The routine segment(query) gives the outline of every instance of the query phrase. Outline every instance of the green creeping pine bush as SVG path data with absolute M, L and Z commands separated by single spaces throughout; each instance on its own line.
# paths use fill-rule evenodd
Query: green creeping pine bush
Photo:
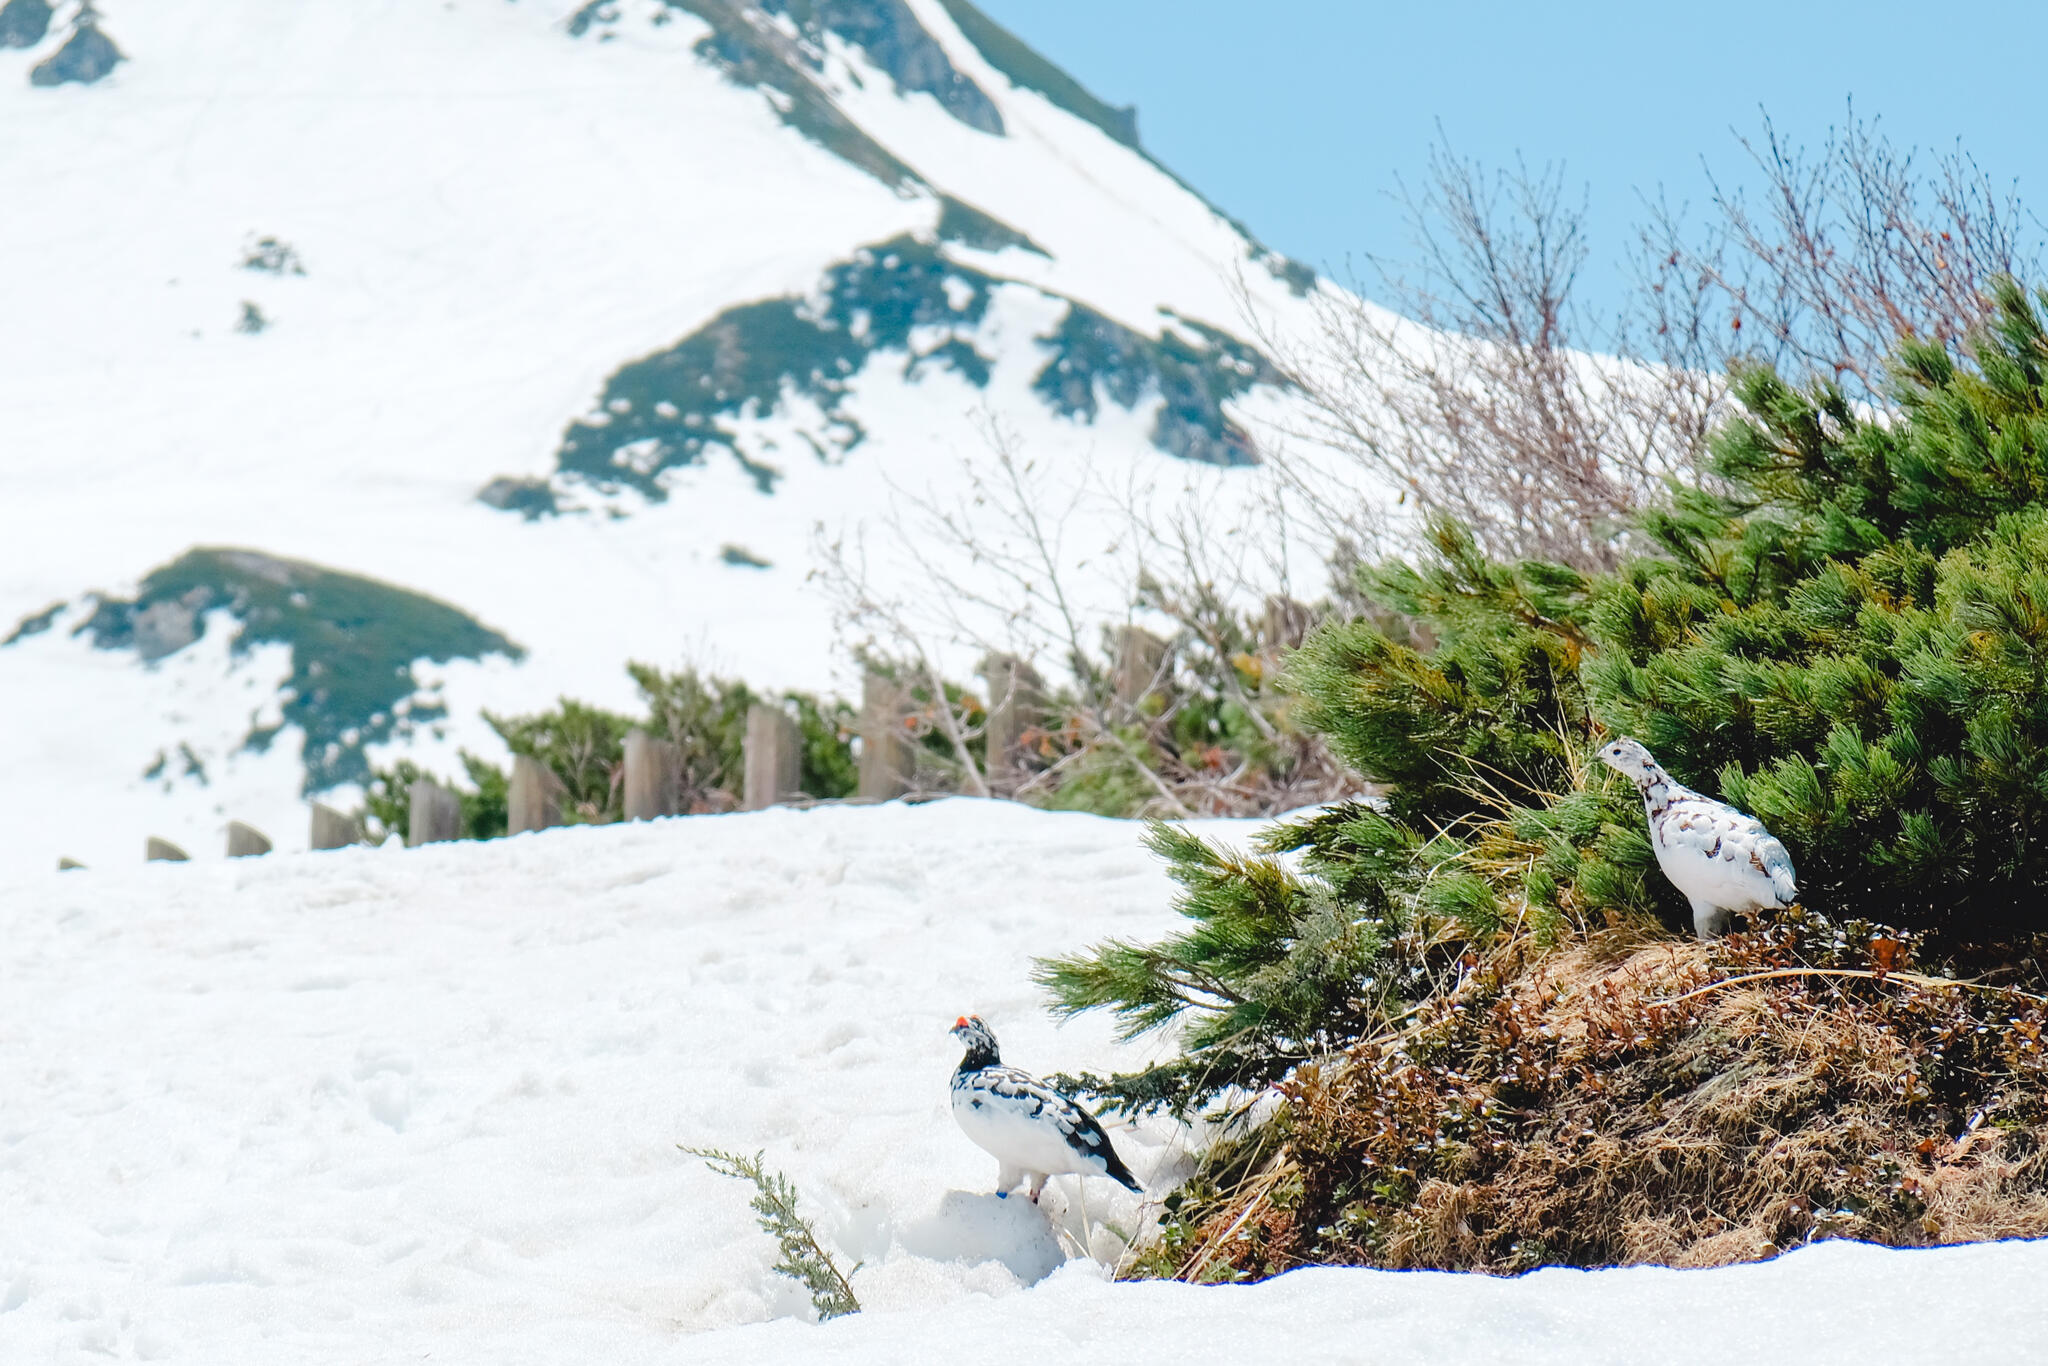
M 1763 370 L 1738 376 L 1738 394 L 1751 415 L 1719 433 L 1715 462 L 1736 491 L 1717 500 L 1693 492 L 1644 528 L 1669 558 L 1638 558 L 1598 592 L 1587 621 L 1602 648 L 1585 673 L 1598 710 L 1612 728 L 1637 733 L 1681 779 L 1718 788 L 1768 823 L 1795 854 L 1809 906 L 1931 928 L 1962 942 L 2048 932 L 2040 889 L 2048 879 L 2048 341 L 2039 307 L 2005 281 L 1994 327 L 1972 341 L 1966 364 L 1928 343 L 1903 345 L 1895 364 L 1897 414 L 1888 423 L 1857 416 L 1828 385 L 1797 393 Z
M 649 732 L 675 742 L 681 756 L 682 790 L 687 800 L 716 790 L 737 791 L 744 772 L 743 750 L 748 711 L 759 696 L 744 684 L 704 678 L 694 668 L 667 675 L 650 665 L 634 663 L 627 669 L 649 706 Z
M 1185 1104 L 1282 1074 L 1292 1061 L 1395 1021 L 1509 917 L 1545 933 L 1614 916 L 1656 914 L 1682 925 L 1680 900 L 1655 868 L 1635 792 L 1588 757 L 1602 734 L 1637 735 L 1679 779 L 1758 814 L 1792 850 L 1808 910 L 1927 930 L 1929 951 L 1969 971 L 2007 965 L 2048 927 L 2048 555 L 2048 294 L 2032 301 L 2011 281 L 1998 284 L 1996 320 L 1958 355 L 1909 339 L 1895 355 L 1892 411 L 1862 415 L 1825 381 L 1798 389 L 1760 367 L 1732 377 L 1741 413 L 1714 436 L 1711 486 L 1682 488 L 1638 526 L 1640 553 L 1595 579 L 1553 565 L 1490 562 L 1456 527 L 1434 527 L 1425 558 L 1361 575 L 1366 598 L 1409 619 L 1408 639 L 1363 619 L 1324 627 L 1293 658 L 1286 682 L 1301 698 L 1295 717 L 1358 771 L 1393 784 L 1386 816 L 1344 805 L 1268 832 L 1261 859 L 1234 860 L 1183 834 L 1154 836 L 1181 884 L 1190 930 L 1153 946 L 1117 942 L 1040 968 L 1058 1010 L 1112 1009 L 1132 1033 L 1184 1020 L 1185 1055 L 1145 1074 L 1094 1082 L 1116 1105 Z M 1292 874 L 1270 856 L 1300 851 Z
M 1131 1078 L 1079 1077 L 1079 1084 L 1133 1109 L 1168 1108 L 1180 1113 L 1229 1086 L 1254 1087 L 1281 1077 L 1295 1063 L 1362 1030 L 1396 983 L 1375 992 L 1372 973 L 1399 927 L 1385 913 L 1385 898 L 1350 905 L 1330 887 L 1292 873 L 1271 856 L 1229 855 L 1174 827 L 1154 823 L 1147 841 L 1182 886 L 1181 909 L 1194 923 L 1188 931 L 1152 946 L 1112 940 L 1089 953 L 1040 962 L 1036 977 L 1067 1015 L 1102 1006 L 1113 1010 L 1128 1033 L 1139 1034 L 1194 1011 L 1181 1058 Z M 1362 806 L 1333 807 L 1326 819 L 1356 823 L 1350 838 L 1381 851 L 1389 865 L 1407 865 L 1415 837 Z M 1284 825 L 1261 843 L 1268 852 L 1289 844 L 1301 827 Z
M 1587 641 L 1578 621 L 1589 586 L 1576 571 L 1540 564 L 1504 566 L 1489 562 L 1461 527 L 1439 522 L 1430 528 L 1431 559 L 1418 568 L 1398 563 L 1364 573 L 1360 587 L 1372 601 L 1424 626 L 1434 646 L 1421 649 L 1364 620 L 1338 624 L 1322 632 L 1293 657 L 1283 683 L 1303 699 L 1294 719 L 1304 729 L 1322 733 L 1345 763 L 1392 786 L 1391 811 L 1402 821 L 1424 825 L 1455 821 L 1475 811 L 1475 785 L 1490 783 L 1518 798 L 1563 784 L 1574 752 L 1590 730 L 1591 718 L 1578 671 Z

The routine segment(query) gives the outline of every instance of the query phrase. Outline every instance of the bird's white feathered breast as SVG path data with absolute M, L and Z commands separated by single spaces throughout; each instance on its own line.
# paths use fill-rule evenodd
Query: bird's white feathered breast
M 1025 1072 L 998 1064 L 956 1074 L 952 1084 L 952 1109 L 961 1129 L 971 1140 L 1008 1167 L 1032 1173 L 1098 1176 L 1109 1173 L 1109 1141 L 1105 1132 L 1085 1111 Z

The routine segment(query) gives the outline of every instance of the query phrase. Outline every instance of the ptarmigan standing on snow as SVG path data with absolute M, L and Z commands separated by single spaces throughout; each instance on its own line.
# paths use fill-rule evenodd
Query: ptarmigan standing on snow
M 1644 799 L 1652 845 L 1662 871 L 1691 903 L 1696 931 L 1702 939 L 1725 934 L 1734 913 L 1793 905 L 1797 897 L 1794 867 L 1787 849 L 1756 818 L 1674 782 L 1639 741 L 1623 737 L 1602 748 L 1599 758 L 1634 781 Z
M 953 1114 L 967 1137 L 999 1160 L 998 1195 L 1005 1196 L 1028 1176 L 1028 1197 L 1036 1203 L 1050 1175 L 1106 1176 L 1141 1194 L 1143 1189 L 1116 1152 L 1100 1123 L 1086 1110 L 1028 1073 L 1002 1064 L 994 1032 L 977 1016 L 959 1018 L 950 1031 L 968 1050 L 950 1082 Z M 1085 1237 L 1087 1221 L 1084 1205 L 1082 1215 Z

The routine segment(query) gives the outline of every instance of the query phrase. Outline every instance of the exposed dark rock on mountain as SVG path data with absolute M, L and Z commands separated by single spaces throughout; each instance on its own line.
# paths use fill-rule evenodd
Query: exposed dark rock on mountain
M 0 49 L 33 47 L 42 41 L 47 34 L 53 11 L 47 0 L 7 0 L 6 5 L 0 7 Z
M 1041 343 L 1054 353 L 1033 387 L 1062 415 L 1093 422 L 1103 398 L 1131 410 L 1155 394 L 1164 399 L 1150 438 L 1165 453 L 1199 463 L 1232 466 L 1257 464 L 1257 453 L 1249 435 L 1227 417 L 1220 405 L 1259 384 L 1279 385 L 1280 377 L 1263 355 L 1225 332 L 1179 318 L 1156 339 L 1139 334 L 1079 303 L 1073 303 L 1056 333 Z
M 499 510 L 520 512 L 529 520 L 557 511 L 557 499 L 546 480 L 501 476 L 488 482 L 476 495 L 479 501 Z
M 1018 87 L 1036 91 L 1054 104 L 1097 126 L 1106 134 L 1134 150 L 1140 149 L 1136 108 L 1107 104 L 966 0 L 940 0 L 951 19 L 988 62 Z
M 33 85 L 47 87 L 67 83 L 92 84 L 105 77 L 125 56 L 88 15 L 82 15 L 70 37 L 56 53 L 32 69 L 29 79 Z
M 977 333 L 997 287 L 1027 288 L 950 259 L 943 234 L 934 242 L 906 236 L 868 248 L 828 271 L 817 299 L 777 298 L 730 308 L 668 350 L 629 363 L 608 379 L 596 412 L 569 427 L 557 456 L 561 476 L 607 494 L 630 489 L 653 501 L 665 500 L 664 473 L 702 462 L 714 445 L 738 459 L 763 493 L 772 493 L 783 471 L 746 454 L 736 422 L 777 410 L 792 393 L 813 401 L 825 418 L 818 458 L 833 458 L 857 448 L 867 433 L 843 406 L 853 380 L 876 356 L 899 356 L 912 380 L 933 366 L 953 370 L 978 388 L 987 386 L 994 361 L 977 346 Z M 1216 465 L 1256 464 L 1254 444 L 1221 407 L 1257 385 L 1279 385 L 1278 372 L 1255 349 L 1220 330 L 1173 317 L 1155 338 L 1135 331 L 1078 302 L 1066 302 L 1065 319 L 1038 344 L 1048 355 L 1033 387 L 1053 412 L 1091 424 L 1105 402 L 1131 410 L 1156 397 L 1164 401 L 1151 433 L 1154 446 L 1175 457 Z M 967 205 L 950 205 L 943 219 L 984 248 L 1030 240 Z M 489 504 L 537 516 L 557 510 L 554 500 L 500 478 L 478 495 Z
M 252 729 L 244 742 L 249 749 L 265 750 L 284 725 L 298 725 L 304 733 L 305 792 L 367 778 L 366 747 L 402 737 L 445 716 L 445 709 L 422 686 L 414 665 L 490 656 L 523 657 L 522 648 L 453 606 L 407 589 L 249 550 L 200 548 L 147 575 L 134 599 L 103 597 L 77 632 L 99 648 L 132 650 L 145 662 L 159 661 L 199 640 L 209 628 L 208 614 L 223 610 L 237 622 L 231 649 L 241 655 L 262 644 L 283 643 L 291 649 L 291 673 L 281 694 L 282 724 Z
M 1004 135 L 1005 127 L 998 109 L 979 86 L 955 69 L 945 52 L 901 0 L 760 0 L 762 10 L 788 16 L 812 42 L 822 49 L 826 32 L 862 49 L 877 66 L 889 73 L 899 91 L 930 93 L 949 114 L 968 126 L 993 135 Z

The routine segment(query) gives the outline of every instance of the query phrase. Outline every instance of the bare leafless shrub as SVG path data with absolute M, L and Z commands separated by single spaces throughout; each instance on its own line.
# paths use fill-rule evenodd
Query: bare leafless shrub
M 1709 285 L 1722 318 L 1720 344 L 1705 349 L 1706 362 L 1751 356 L 1789 369 L 1832 377 L 1860 401 L 1883 401 L 1884 363 L 1898 339 L 1908 335 L 1956 346 L 1990 315 L 1990 282 L 2001 275 L 2039 278 L 2039 224 L 2026 215 L 2012 186 L 2001 187 L 1959 147 L 1925 165 L 1917 149 L 1901 149 L 1851 107 L 1841 128 L 1829 132 L 1816 153 L 1791 144 L 1766 116 L 1758 136 L 1739 140 L 1762 185 L 1755 195 L 1712 181 L 1713 219 L 1704 233 L 1692 238 L 1668 204 L 1656 204 L 1644 239 L 1667 267 Z
M 860 529 L 817 535 L 814 577 L 834 601 L 843 635 L 872 661 L 896 661 L 921 683 L 904 716 L 913 732 L 944 735 L 951 769 L 928 778 L 956 790 L 1136 815 L 1247 814 L 1285 810 L 1359 788 L 1318 741 L 1290 728 L 1277 684 L 1279 656 L 1303 637 L 1317 613 L 1286 594 L 1284 510 L 1228 520 L 1197 495 L 1168 496 L 1150 488 L 1058 481 L 1024 452 L 1014 433 L 992 419 L 983 423 L 987 452 L 963 462 L 963 491 L 955 497 L 894 486 L 891 511 Z M 946 669 L 978 658 L 988 695 L 945 686 Z M 991 718 L 1007 712 L 1025 719 L 1003 738 L 1022 742 L 1014 752 L 990 752 Z
M 1076 568 L 1066 540 L 1087 489 L 1079 484 L 1056 490 L 1022 453 L 1013 433 L 990 417 L 983 426 L 992 459 L 964 461 L 965 492 L 955 498 L 892 485 L 891 511 L 870 524 L 850 531 L 818 529 L 813 577 L 833 600 L 843 638 L 856 641 L 856 652 L 876 662 L 907 660 L 924 696 L 911 724 L 945 734 L 954 760 L 955 789 L 987 796 L 990 757 L 973 743 L 986 737 L 970 720 L 1018 697 L 982 699 L 946 689 L 944 661 L 978 655 L 1011 658 L 1031 667 L 1049 658 L 1065 665 L 1073 683 L 1063 707 L 1041 697 L 1038 736 L 1048 763 L 1009 785 L 1017 796 L 1043 789 L 1098 746 L 1116 750 L 1171 815 L 1191 814 L 1151 766 L 1132 750 L 1116 722 L 1123 719 L 1111 671 L 1089 648 L 1091 610 L 1069 592 Z M 1012 669 L 1007 686 L 1020 689 L 1029 675 Z
M 1293 444 L 1337 450 L 1359 462 L 1402 502 L 1464 522 L 1491 553 L 1599 568 L 1615 560 L 1626 516 L 1660 493 L 1668 476 L 1692 472 L 1721 389 L 1694 352 L 1710 281 L 1696 276 L 1690 290 L 1669 270 L 1632 326 L 1590 327 L 1573 306 L 1572 289 L 1587 258 L 1583 204 L 1568 200 L 1560 168 L 1488 172 L 1439 145 L 1432 151 L 1428 182 L 1420 196 L 1403 192 L 1418 256 L 1406 265 L 1377 262 L 1379 306 L 1360 288 L 1319 291 L 1312 300 L 1314 326 L 1305 340 L 1252 313 L 1263 343 L 1308 403 Z M 1297 494 L 1312 507 L 1323 500 L 1324 470 L 1287 453 L 1279 461 Z M 1318 509 L 1326 526 L 1343 529 L 1343 511 Z
M 987 714 L 979 702 L 949 688 L 942 659 L 950 638 L 943 623 L 921 614 L 911 593 L 894 587 L 901 578 L 872 567 L 867 529 L 828 536 L 822 526 L 814 538 L 817 562 L 810 575 L 832 598 L 842 637 L 854 641 L 852 654 L 867 674 L 886 678 L 897 686 L 893 691 L 868 686 L 864 710 L 886 707 L 892 715 L 863 717 L 864 725 L 902 726 L 909 740 L 920 742 L 932 734 L 944 738 L 943 756 L 923 745 L 903 774 L 913 796 L 955 791 L 989 797 L 985 765 L 974 749 Z M 885 522 L 892 548 L 906 552 L 925 572 L 919 587 L 932 588 L 935 570 L 920 548 L 922 540 L 904 526 L 901 512 L 893 512 Z
M 1672 476 L 1700 483 L 1706 436 L 1717 419 L 1729 368 L 1758 360 L 1836 381 L 1858 402 L 1885 402 L 1884 358 L 1906 334 L 1957 346 L 1987 316 L 1992 279 L 2039 273 L 2038 224 L 1962 151 L 1924 163 L 1853 113 L 1811 153 L 1787 141 L 1767 118 L 1758 137 L 1740 139 L 1759 188 L 1710 181 L 1712 213 L 1697 231 L 1660 196 L 1632 254 L 1633 294 L 1612 322 L 1591 318 L 1574 304 L 1573 289 L 1589 256 L 1583 201 L 1569 198 L 1561 169 L 1488 171 L 1437 146 L 1421 194 L 1402 191 L 1415 246 L 1407 262 L 1375 260 L 1372 287 L 1317 292 L 1310 335 L 1296 338 L 1242 297 L 1262 341 L 1305 399 L 1307 415 L 1280 446 L 1281 471 L 1327 529 L 1349 530 L 1350 508 L 1331 505 L 1325 468 L 1300 449 L 1332 448 L 1362 465 L 1397 501 L 1465 523 L 1492 554 L 1602 568 L 1622 553 L 1629 515 L 1660 497 Z

